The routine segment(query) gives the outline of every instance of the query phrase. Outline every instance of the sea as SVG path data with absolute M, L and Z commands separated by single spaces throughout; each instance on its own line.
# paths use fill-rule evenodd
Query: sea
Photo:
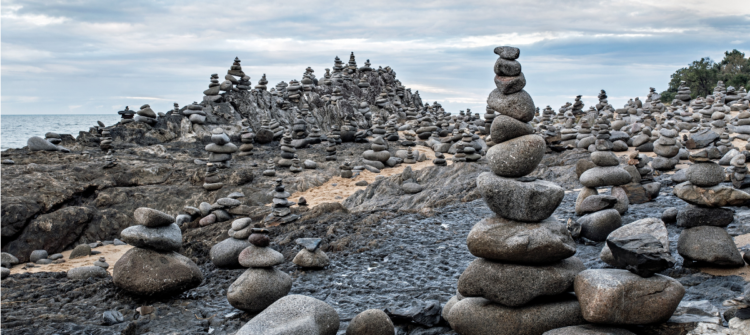
M 96 126 L 98 121 L 102 122 L 106 125 L 113 125 L 119 121 L 120 115 L 113 113 L 109 114 L 69 114 L 39 115 L 10 115 L 0 114 L 0 150 L 5 150 L 11 148 L 20 148 L 25 146 L 29 137 L 38 136 L 44 138 L 45 133 L 50 132 L 55 132 L 61 134 L 70 134 L 74 137 L 78 137 L 79 131 L 88 131 L 90 127 Z

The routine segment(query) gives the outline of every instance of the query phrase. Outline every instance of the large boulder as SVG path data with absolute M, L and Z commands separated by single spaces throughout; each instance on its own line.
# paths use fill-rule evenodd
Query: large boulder
M 272 268 L 248 268 L 237 280 L 232 283 L 227 291 L 227 299 L 233 307 L 252 313 L 259 313 L 278 300 L 288 294 L 292 286 L 292 278 L 287 274 L 277 269 Z
M 662 220 L 655 218 L 645 218 L 625 225 L 611 232 L 607 238 L 620 238 L 629 237 L 641 234 L 648 234 L 653 236 L 662 243 L 663 247 L 661 251 L 669 253 L 669 238 L 667 228 Z M 610 250 L 606 243 L 605 243 L 600 254 L 600 257 L 602 261 L 614 267 L 622 268 L 626 265 L 620 264 L 614 259 Z
M 685 265 L 691 265 L 692 262 L 705 265 L 723 266 L 730 267 L 742 267 L 745 263 L 731 236 L 723 228 L 710 226 L 699 226 L 697 227 L 684 229 L 680 235 L 678 240 L 677 249 L 678 253 L 685 259 Z
M 289 295 L 278 300 L 253 318 L 238 331 L 236 335 L 276 334 L 293 335 L 336 335 L 340 323 L 338 314 L 334 308 L 322 301 L 311 297 L 299 295 Z
M 678 226 L 688 228 L 700 226 L 708 226 L 725 227 L 734 221 L 734 213 L 731 209 L 706 207 L 692 205 L 688 205 L 677 213 L 676 218 L 676 222 Z
M 685 289 L 677 280 L 657 274 L 648 278 L 641 277 L 626 270 L 614 269 L 601 269 L 597 270 L 586 270 L 578 274 L 575 280 L 575 292 L 580 303 L 583 316 L 587 322 L 605 324 L 645 324 L 665 322 L 671 317 L 685 293 Z
M 203 280 L 203 276 L 197 265 L 188 258 L 175 252 L 164 252 L 139 248 L 132 248 L 121 257 L 115 264 L 113 270 L 113 284 L 125 290 L 138 295 L 147 296 L 166 295 L 180 293 L 198 286 Z
M 502 335 L 537 335 L 549 330 L 568 326 L 584 324 L 580 306 L 574 295 L 565 294 L 519 307 L 507 307 L 482 298 L 466 298 L 456 302 L 450 309 L 447 315 L 451 326 L 455 332 L 461 335 L 481 335 L 485 334 Z
M 581 227 L 580 235 L 594 241 L 604 241 L 610 233 L 620 227 L 622 223 L 622 217 L 616 209 L 607 209 L 586 215 L 577 220 Z
M 489 172 L 483 172 L 476 180 L 477 186 L 483 198 L 492 211 L 504 218 L 527 222 L 538 222 L 551 216 L 564 197 L 564 190 L 556 184 L 548 181 L 539 180 L 527 181 L 521 181 L 514 179 L 501 177 Z
M 494 262 L 481 258 L 474 260 L 461 275 L 458 281 L 458 292 L 464 297 L 482 297 L 494 302 L 513 307 L 521 306 L 538 297 L 556 295 L 566 292 L 571 286 L 576 275 L 586 269 L 581 260 L 575 257 L 571 257 L 558 262 L 544 265 L 526 265 Z
M 691 204 L 712 207 L 735 206 L 741 206 L 750 202 L 750 194 L 734 188 L 730 186 L 719 185 L 711 187 L 700 187 L 693 185 L 689 182 L 685 182 L 674 186 L 673 193 L 681 199 Z
M 495 216 L 490 218 L 483 219 L 474 226 L 467 237 L 467 245 L 471 253 L 475 256 L 497 261 L 514 262 L 526 264 L 539 264 L 555 262 L 573 256 L 576 252 L 576 245 L 567 229 L 566 225 L 553 218 L 549 218 L 537 223 L 530 223 L 518 222 Z

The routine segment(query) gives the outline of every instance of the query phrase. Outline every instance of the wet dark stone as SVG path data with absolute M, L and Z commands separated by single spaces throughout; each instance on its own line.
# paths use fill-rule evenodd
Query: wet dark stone
M 620 238 L 608 238 L 606 242 L 616 262 L 620 264 L 625 264 L 625 269 L 642 277 L 651 277 L 656 273 L 675 266 L 675 260 L 670 254 L 663 251 L 663 244 L 653 236 L 649 234 L 639 234 L 637 235 Z

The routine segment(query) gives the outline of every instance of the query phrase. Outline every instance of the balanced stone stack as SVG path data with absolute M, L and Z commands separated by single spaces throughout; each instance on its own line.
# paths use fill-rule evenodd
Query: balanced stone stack
M 300 267 L 310 269 L 318 269 L 323 268 L 329 265 L 330 261 L 327 255 L 319 248 L 323 239 L 317 238 L 300 238 L 295 240 L 295 243 L 303 247 L 294 258 L 292 262 Z
M 146 104 L 141 106 L 139 111 L 135 114 L 134 121 L 137 122 L 141 122 L 146 123 L 153 126 L 157 122 L 156 118 L 157 116 L 155 112 L 151 109 L 150 105 Z
M 253 141 L 254 143 L 255 134 L 249 126 L 245 126 L 240 133 L 240 139 L 242 143 L 239 148 L 240 154 L 239 152 L 238 156 L 248 156 L 253 155 L 252 151 L 254 148 Z
M 133 117 L 134 119 L 135 112 L 131 110 L 130 110 L 128 106 L 127 105 L 123 111 L 118 111 L 118 114 L 122 115 L 121 116 L 120 124 L 124 124 L 134 122 Z
M 266 78 L 266 74 L 263 74 L 261 79 L 258 81 L 258 85 L 255 86 L 255 89 L 262 91 L 266 91 L 267 89 L 268 80 Z
M 673 129 L 663 128 L 659 130 L 660 138 L 654 142 L 654 148 L 653 150 L 658 156 L 650 163 L 654 170 L 672 170 L 679 163 L 679 159 L 678 155 L 681 147 L 678 144 L 677 138 L 679 134 L 677 130 Z
M 220 84 L 218 78 L 219 78 L 218 74 L 211 74 L 209 88 L 203 92 L 204 94 L 204 101 L 209 102 L 216 102 L 222 98 L 220 94 Z
M 391 154 L 388 150 L 388 145 L 382 136 L 378 136 L 372 141 L 371 146 L 371 150 L 368 150 L 363 153 L 363 164 L 372 166 L 378 169 L 385 169 L 385 163 L 391 158 Z
M 353 176 L 352 168 L 350 162 L 346 161 L 338 168 L 341 170 L 340 175 L 343 178 L 352 178 Z
M 688 156 L 693 163 L 686 171 L 687 181 L 675 186 L 673 192 L 677 197 L 691 204 L 680 212 L 677 217 L 678 226 L 685 227 L 678 240 L 678 252 L 684 259 L 683 266 L 700 265 L 732 267 L 739 267 L 744 266 L 744 262 L 732 238 L 723 228 L 733 222 L 733 210 L 720 208 L 724 206 L 738 206 L 746 204 L 750 199 L 750 194 L 737 190 L 730 186 L 718 185 L 725 180 L 725 169 L 709 159 L 706 150 Z
M 266 176 L 275 176 L 276 174 L 275 168 L 275 164 L 273 160 L 271 159 L 269 159 L 267 163 L 267 169 L 263 171 L 263 175 Z
M 196 102 L 191 103 L 193 104 L 188 105 L 186 109 L 182 113 L 188 117 L 191 123 L 196 124 L 204 124 L 206 120 L 206 113 L 201 105 Z
M 117 165 L 116 161 L 113 156 L 113 151 L 110 149 L 104 157 L 104 164 L 103 169 L 107 169 L 115 167 Z
M 583 186 L 576 200 L 575 209 L 577 215 L 587 214 L 577 220 L 573 235 L 582 237 L 595 241 L 604 241 L 610 233 L 621 226 L 622 222 L 621 214 L 627 211 L 629 204 L 628 194 L 621 186 L 631 182 L 632 176 L 624 168 L 620 167 L 618 158 L 611 150 L 611 144 L 607 146 L 602 143 L 607 140 L 597 139 L 596 146 L 597 151 L 591 153 L 591 160 L 595 165 L 581 174 L 579 180 Z M 597 188 L 612 186 L 609 196 L 598 194 Z
M 296 150 L 292 144 L 292 137 L 287 131 L 283 136 L 280 144 L 282 152 L 281 153 L 281 159 L 277 162 L 278 166 L 283 167 L 292 167 L 292 159 L 294 158 Z
M 252 231 L 251 222 L 251 218 L 241 218 L 233 221 L 231 227 L 228 231 L 229 238 L 218 243 L 212 247 L 209 254 L 212 263 L 219 268 L 235 268 L 240 266 L 238 257 L 243 250 L 250 246 L 248 239 Z
M 296 154 L 294 154 L 294 156 L 292 159 L 292 164 L 289 168 L 289 171 L 294 173 L 298 173 L 303 171 L 303 168 L 300 160 Z
M 100 145 L 100 149 L 103 151 L 107 150 L 108 151 L 112 149 L 113 138 L 112 138 L 110 129 L 106 128 L 104 128 L 101 132 Z
M 685 81 L 681 81 L 676 95 L 675 98 L 681 102 L 686 105 L 689 105 L 689 101 L 691 100 L 691 91 L 690 87 L 687 86 Z
M 433 164 L 437 166 L 446 166 L 447 164 L 447 162 L 443 154 L 439 152 L 435 152 L 435 159 L 433 160 Z
M 232 154 L 238 150 L 237 146 L 231 142 L 229 137 L 222 128 L 216 128 L 212 130 L 211 142 L 204 149 L 209 152 L 209 161 L 219 168 L 229 168 L 230 164 L 229 162 L 232 158 Z
M 296 203 L 286 200 L 290 195 L 290 193 L 286 191 L 281 178 L 276 179 L 276 184 L 273 195 L 272 213 L 263 219 L 267 226 L 271 226 L 281 224 L 285 224 L 293 221 L 299 218 L 299 215 L 291 213 L 290 207 Z
M 268 247 L 270 243 L 267 230 L 260 228 L 251 228 L 252 233 L 247 240 L 252 243 L 239 254 L 238 261 L 241 266 L 249 268 L 236 280 L 232 283 L 227 291 L 227 300 L 234 307 L 250 313 L 259 313 L 278 300 L 288 294 L 291 289 L 293 280 L 291 276 L 273 267 L 284 263 L 284 258 L 282 254 Z
M 518 62 L 519 48 L 499 47 L 494 50 L 500 57 L 495 66 L 497 88 L 488 97 L 488 104 L 500 114 L 492 123 L 491 135 L 497 144 L 490 148 L 487 155 L 492 171 L 483 173 L 477 178 L 477 186 L 485 201 L 496 216 L 482 220 L 474 226 L 467 239 L 469 251 L 479 258 L 471 263 L 459 278 L 457 295 L 450 299 L 443 310 L 443 316 L 458 334 L 539 334 L 552 329 L 585 323 L 576 297 L 568 293 L 577 274 L 586 269 L 581 260 L 575 257 L 576 247 L 564 224 L 550 217 L 564 197 L 564 190 L 557 184 L 524 176 L 532 172 L 542 160 L 546 147 L 542 136 L 533 134 L 534 130 L 527 122 L 533 120 L 535 108 L 531 98 L 523 89 L 525 81 Z
M 182 247 L 182 234 L 173 217 L 165 213 L 145 207 L 134 210 L 134 218 L 137 224 L 122 231 L 119 237 L 125 242 L 135 247 L 125 253 L 115 264 L 113 270 L 113 283 L 124 290 L 138 295 L 147 296 L 167 295 L 178 293 L 191 289 L 200 285 L 203 279 L 201 271 L 192 260 L 176 252 Z
M 734 188 L 738 189 L 742 189 L 750 186 L 750 178 L 748 178 L 747 173 L 748 171 L 746 161 L 746 154 L 738 154 L 731 159 L 730 163 L 731 167 L 730 176 L 730 180 L 732 183 Z
M 325 152 L 326 150 L 326 155 L 325 160 L 328 161 L 335 161 L 337 160 L 336 149 L 336 144 L 335 140 L 329 140 L 331 139 L 327 140 L 328 145 L 326 147 Z
M 220 176 L 217 168 L 214 164 L 210 162 L 206 164 L 206 171 L 204 177 L 204 181 L 203 188 L 208 191 L 214 191 L 222 188 L 223 184 L 221 176 Z

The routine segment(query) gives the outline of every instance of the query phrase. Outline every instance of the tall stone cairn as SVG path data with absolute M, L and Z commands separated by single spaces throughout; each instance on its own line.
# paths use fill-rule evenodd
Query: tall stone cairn
M 564 197 L 564 190 L 556 184 L 526 176 L 536 168 L 544 156 L 545 142 L 528 122 L 534 118 L 535 108 L 532 98 L 523 89 L 526 83 L 520 64 L 516 60 L 521 52 L 518 48 L 503 46 L 494 50 L 500 57 L 494 65 L 496 88 L 488 97 L 488 106 L 498 113 L 491 125 L 491 137 L 496 144 L 488 150 L 487 156 L 492 172 L 482 173 L 477 180 L 477 186 L 485 201 L 496 215 L 481 221 L 474 226 L 466 241 L 471 253 L 479 258 L 472 262 L 459 278 L 457 293 L 444 307 L 443 316 L 458 334 L 539 334 L 552 329 L 585 323 L 576 297 L 567 293 L 577 274 L 586 269 L 581 260 L 575 257 L 576 246 L 564 223 L 550 217 Z

